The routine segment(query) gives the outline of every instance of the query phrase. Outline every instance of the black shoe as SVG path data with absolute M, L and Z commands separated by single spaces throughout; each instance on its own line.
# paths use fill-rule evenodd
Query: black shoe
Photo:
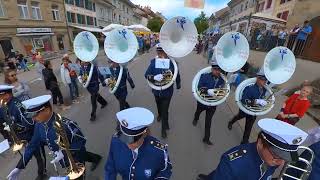
M 90 121 L 95 121 L 96 119 L 96 115 L 91 115 Z
M 102 158 L 99 154 L 99 158 L 95 161 L 97 162 L 93 162 L 90 168 L 90 171 L 94 171 L 96 169 L 100 162 Z
M 166 130 L 162 130 L 161 135 L 163 139 L 167 138 L 167 135 Z
M 228 123 L 228 129 L 231 130 L 232 130 L 232 126 L 233 124 L 230 120 Z
M 157 122 L 160 122 L 161 121 L 161 117 L 159 116 L 157 116 Z
M 194 119 L 192 123 L 194 127 L 195 126 L 196 126 L 198 121 L 199 120 Z
M 38 175 L 35 180 L 47 180 L 48 178 L 49 177 L 45 174 L 38 174 Z
M 213 145 L 213 143 L 209 140 L 207 140 L 203 139 L 203 142 L 208 145 Z
M 105 105 L 101 105 L 101 109 L 105 108 L 108 104 L 108 103 L 103 104 Z
M 208 176 L 209 175 L 199 174 L 197 178 L 197 180 L 207 180 Z

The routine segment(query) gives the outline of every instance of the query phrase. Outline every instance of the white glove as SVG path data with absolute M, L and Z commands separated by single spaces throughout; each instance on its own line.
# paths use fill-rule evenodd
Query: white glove
M 22 169 L 15 168 L 15 169 L 11 171 L 9 175 L 7 177 L 8 180 L 18 180 L 18 177 L 20 173 L 22 170 Z
M 108 84 L 110 79 L 111 78 L 108 78 L 103 81 L 107 84 Z
M 207 91 L 208 95 L 213 96 L 215 96 L 214 89 L 208 89 Z
M 61 150 L 55 152 L 53 153 L 57 156 L 49 163 L 54 164 L 58 162 L 62 159 L 64 158 L 64 156 Z
M 155 81 L 161 82 L 163 79 L 163 75 L 161 74 L 156 75 L 154 76 L 154 80 L 157 80 Z
M 78 79 L 81 84 L 83 83 L 82 77 L 80 76 L 78 76 Z
M 256 99 L 256 104 L 259 104 L 261 106 L 266 106 L 268 104 L 266 100 L 262 99 Z

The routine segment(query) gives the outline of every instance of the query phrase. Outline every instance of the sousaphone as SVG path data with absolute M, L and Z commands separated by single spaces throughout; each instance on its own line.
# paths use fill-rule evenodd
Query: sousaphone
M 263 68 L 264 73 L 268 81 L 274 84 L 282 84 L 288 81 L 292 76 L 296 68 L 296 64 L 295 57 L 291 50 L 285 47 L 277 47 L 269 51 L 266 56 L 264 61 Z M 266 114 L 271 111 L 274 106 L 275 102 L 275 98 L 274 93 L 270 87 L 266 85 L 265 87 L 267 91 L 265 99 L 267 101 L 267 105 L 265 106 L 254 105 L 252 106 L 244 104 L 241 101 L 242 96 L 245 88 L 252 85 L 256 83 L 257 78 L 250 78 L 240 83 L 236 90 L 235 94 L 235 98 L 236 102 L 241 110 L 250 115 L 258 116 Z
M 90 32 L 86 31 L 82 31 L 84 32 L 81 32 L 76 36 L 73 44 L 75 55 L 82 61 L 91 63 L 90 71 L 88 72 L 83 72 L 83 75 L 78 77 L 79 82 L 83 85 L 84 88 L 87 88 L 90 82 L 92 76 L 94 64 L 92 63 L 98 54 L 99 49 L 99 45 L 98 41 L 94 35 Z
M 164 90 L 170 87 L 175 81 L 178 74 L 178 68 L 177 64 L 173 58 L 181 58 L 187 55 L 192 52 L 197 42 L 197 38 L 198 34 L 195 24 L 190 20 L 184 17 L 179 16 L 170 19 L 165 22 L 161 28 L 159 36 L 159 40 L 162 48 L 167 55 L 168 55 L 170 60 L 173 64 L 174 72 L 169 69 L 163 71 L 163 75 L 164 79 L 159 83 L 153 83 L 147 80 L 148 84 L 152 89 L 159 90 Z
M 117 28 L 108 33 L 105 39 L 104 45 L 104 49 L 105 53 L 110 60 L 119 64 L 120 66 L 120 71 L 118 77 L 113 77 L 109 78 L 107 84 L 109 88 L 109 92 L 113 94 L 117 89 L 120 83 L 122 77 L 123 71 L 123 66 L 120 64 L 124 64 L 128 62 L 135 57 L 136 54 L 138 49 L 138 42 L 136 37 L 132 31 L 125 28 Z
M 249 56 L 249 45 L 247 40 L 241 33 L 235 32 L 230 32 L 223 35 L 219 40 L 215 48 L 215 54 L 218 66 L 223 70 L 227 72 L 233 72 L 237 71 L 242 68 L 245 64 Z M 225 82 L 225 86 L 222 88 L 216 88 L 214 92 L 214 96 L 211 96 L 206 93 L 206 91 L 201 91 L 198 87 L 199 82 L 201 75 L 207 73 L 211 73 L 211 66 L 203 69 L 198 72 L 194 78 L 192 84 L 192 91 L 194 96 L 197 101 L 205 105 L 210 106 L 216 106 L 222 103 L 226 100 L 230 93 L 230 86 L 227 79 L 225 75 L 221 73 L 221 77 Z

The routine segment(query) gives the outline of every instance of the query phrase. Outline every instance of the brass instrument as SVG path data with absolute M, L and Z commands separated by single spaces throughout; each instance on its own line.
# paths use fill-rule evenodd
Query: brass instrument
M 108 81 L 107 86 L 111 89 L 112 89 L 116 86 L 117 80 L 116 78 L 112 77 L 110 77 Z
M 4 130 L 8 131 L 11 137 L 13 142 L 14 142 L 13 147 L 13 152 L 16 152 L 22 149 L 26 143 L 26 141 L 22 140 L 20 140 L 16 134 L 16 133 L 13 126 L 14 126 L 13 122 L 10 117 L 8 113 L 8 109 L 7 102 L 4 102 L 3 99 L 1 99 L 0 104 L 4 111 L 5 117 L 4 117 L 6 122 L 2 124 L 5 126 L 4 129 Z
M 167 70 L 162 73 L 163 77 L 162 81 L 160 82 L 155 82 L 153 83 L 157 86 L 163 86 L 171 82 L 173 78 L 173 74 L 171 70 L 169 69 Z
M 229 89 L 227 88 L 215 88 L 214 91 L 214 96 L 210 96 L 208 93 L 207 95 L 206 90 L 208 89 L 204 88 L 200 88 L 198 91 L 198 93 L 203 100 L 210 101 L 218 101 L 222 99 L 229 93 Z
M 265 111 L 269 109 L 274 105 L 274 101 L 270 99 L 266 99 L 264 100 L 268 103 L 266 104 L 268 105 L 262 106 L 258 104 L 253 104 L 252 106 L 252 103 L 248 102 L 247 101 L 244 105 L 243 103 L 243 106 L 250 111 L 254 112 L 258 112 Z
M 310 159 L 306 159 L 301 157 L 300 156 L 297 162 L 287 162 L 284 166 L 278 179 L 278 180 L 282 180 L 284 176 L 290 179 L 299 180 L 307 180 L 312 170 L 312 163 L 315 157 L 315 155 L 313 151 L 309 148 L 304 146 L 299 146 L 298 149 L 303 149 L 309 153 L 310 153 L 311 156 Z M 292 175 L 293 174 L 287 174 L 287 170 L 289 169 L 294 169 L 297 171 L 302 172 L 300 175 L 296 174 Z M 301 163 L 305 165 L 306 166 L 301 167 L 296 165 L 296 163 Z M 297 175 L 298 177 L 296 177 Z
M 54 128 L 55 128 L 58 139 L 57 138 L 57 143 L 61 149 L 63 149 L 65 152 L 69 161 L 69 167 L 67 171 L 67 175 L 71 180 L 79 178 L 84 173 L 85 169 L 85 168 L 84 164 L 75 162 L 70 151 L 70 144 L 66 133 L 62 123 L 62 119 L 60 115 L 58 113 L 56 119 L 55 117 Z

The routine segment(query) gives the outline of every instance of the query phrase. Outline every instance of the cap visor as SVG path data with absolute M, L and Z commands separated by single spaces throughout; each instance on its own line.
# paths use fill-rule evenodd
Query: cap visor
M 298 153 L 297 151 L 293 151 L 289 152 L 290 151 L 284 151 L 276 147 L 272 146 L 271 145 L 270 149 L 275 155 L 279 156 L 279 157 L 287 162 L 296 161 L 298 160 Z
M 120 133 L 119 138 L 123 143 L 128 144 L 132 144 L 134 141 L 134 136 L 128 136 L 122 133 Z

